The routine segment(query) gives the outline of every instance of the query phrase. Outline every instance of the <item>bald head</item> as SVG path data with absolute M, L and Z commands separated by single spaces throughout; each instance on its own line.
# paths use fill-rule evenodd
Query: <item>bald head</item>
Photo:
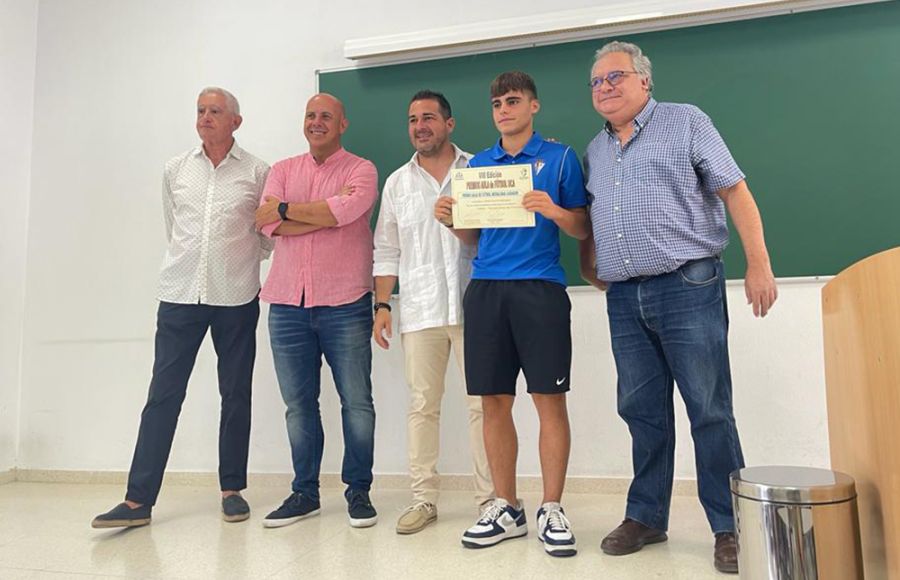
M 336 97 L 328 93 L 318 93 L 309 99 L 307 103 L 307 112 L 312 105 L 328 105 L 336 108 L 336 109 L 343 118 L 345 115 L 345 108 L 343 102 Z
M 343 104 L 338 98 L 326 93 L 320 93 L 310 98 L 307 104 L 304 121 L 304 134 L 310 146 L 310 151 L 318 162 L 322 162 L 329 156 L 341 148 L 341 138 L 348 125 Z

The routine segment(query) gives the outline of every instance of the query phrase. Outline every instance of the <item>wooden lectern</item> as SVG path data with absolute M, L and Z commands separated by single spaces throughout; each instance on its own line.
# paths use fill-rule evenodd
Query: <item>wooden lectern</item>
M 822 289 L 822 296 L 829 437 L 832 468 L 849 474 L 856 479 L 865 572 L 869 580 L 889 579 L 900 580 L 900 247 L 864 259 L 841 272 Z

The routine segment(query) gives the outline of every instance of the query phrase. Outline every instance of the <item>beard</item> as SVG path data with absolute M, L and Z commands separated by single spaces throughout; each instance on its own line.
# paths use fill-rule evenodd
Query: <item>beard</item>
M 425 143 L 417 143 L 415 148 L 418 154 L 427 157 L 432 157 L 438 155 L 442 148 L 446 140 L 441 141 L 437 140 L 433 140 Z

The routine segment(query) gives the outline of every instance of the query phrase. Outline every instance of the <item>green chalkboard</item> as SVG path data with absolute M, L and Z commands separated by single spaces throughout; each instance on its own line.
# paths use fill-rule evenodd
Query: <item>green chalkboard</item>
M 832 275 L 867 255 L 900 244 L 900 1 L 841 8 L 619 37 L 639 44 L 653 61 L 656 100 L 696 104 L 710 115 L 746 175 L 762 213 L 769 250 L 777 277 Z M 453 141 L 474 153 L 491 145 L 498 137 L 491 120 L 488 91 L 490 81 L 501 71 L 519 69 L 534 76 L 543 108 L 536 118 L 536 130 L 582 151 L 603 124 L 592 107 L 587 83 L 594 51 L 610 38 L 405 64 L 320 73 L 320 89 L 335 94 L 346 103 L 350 125 L 343 144 L 348 149 L 375 162 L 382 181 L 413 154 L 405 129 L 408 100 L 419 89 L 428 88 L 442 92 L 450 99 L 457 125 Z M 724 257 L 729 278 L 743 278 L 745 264 L 737 233 L 732 229 L 732 241 Z M 563 261 L 571 284 L 579 284 L 576 243 L 563 235 Z

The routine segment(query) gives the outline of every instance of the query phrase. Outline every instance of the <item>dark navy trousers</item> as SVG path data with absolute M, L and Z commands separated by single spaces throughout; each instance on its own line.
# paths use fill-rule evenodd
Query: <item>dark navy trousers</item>
M 161 302 L 158 309 L 154 364 L 147 402 L 142 412 L 139 432 L 128 480 L 126 499 L 143 504 L 154 505 L 157 499 L 190 375 L 193 369 L 198 351 L 206 334 L 210 330 L 218 360 L 217 369 L 221 401 L 219 439 L 219 477 L 221 490 L 240 490 L 246 487 L 251 411 L 251 384 L 256 351 L 256 329 L 259 316 L 258 297 L 242 306 L 214 306 L 199 304 L 178 304 Z

